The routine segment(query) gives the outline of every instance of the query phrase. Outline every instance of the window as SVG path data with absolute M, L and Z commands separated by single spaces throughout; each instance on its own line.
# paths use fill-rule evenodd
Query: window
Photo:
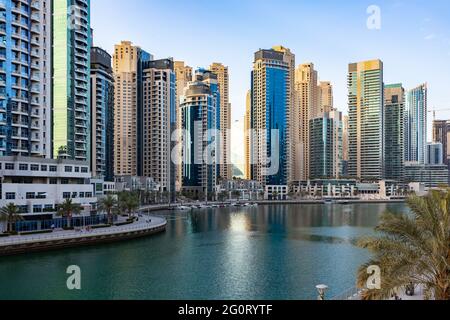
M 86 167 L 82 167 L 81 170 L 82 173 L 88 173 L 88 168 Z
M 65 172 L 72 172 L 73 171 L 73 167 L 71 166 L 65 166 Z
M 30 192 L 26 193 L 26 199 L 35 199 L 35 193 L 33 192 Z
M 12 192 L 8 192 L 7 194 L 6 192 L 6 200 L 15 200 L 16 196 L 16 194 Z
M 41 165 L 41 171 L 45 171 L 44 172 L 48 171 L 48 166 L 46 165 Z
M 64 192 L 63 194 L 63 198 L 66 199 L 70 199 L 71 195 L 71 193 L 69 192 Z
M 14 163 L 6 163 L 5 165 L 5 169 L 8 170 L 14 170 L 15 168 Z
M 57 184 L 57 179 L 55 178 L 50 178 L 50 184 L 55 185 Z
M 31 165 L 31 171 L 39 171 L 39 165 Z
M 57 166 L 50 166 L 49 169 L 50 172 L 57 172 Z
M 28 169 L 28 164 L 19 164 L 19 170 L 22 171 L 27 171 Z

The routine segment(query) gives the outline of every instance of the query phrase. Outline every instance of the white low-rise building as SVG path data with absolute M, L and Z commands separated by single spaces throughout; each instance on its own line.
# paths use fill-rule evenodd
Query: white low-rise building
M 58 204 L 62 203 L 67 199 L 72 199 L 74 203 L 82 205 L 83 210 L 82 214 L 89 214 L 96 209 L 97 201 L 94 190 L 94 186 L 90 181 L 91 175 L 88 162 L 84 162 L 68 160 L 56 160 L 40 158 L 26 157 L 0 157 L 0 207 L 3 207 L 10 203 L 14 203 L 19 209 L 21 214 L 29 218 L 43 219 L 52 218 L 57 209 Z

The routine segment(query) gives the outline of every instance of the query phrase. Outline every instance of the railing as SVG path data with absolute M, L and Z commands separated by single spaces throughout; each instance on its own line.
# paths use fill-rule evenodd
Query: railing
M 350 289 L 332 298 L 331 300 L 341 301 L 350 300 L 361 300 L 361 296 L 362 290 L 359 289 L 355 287 Z
M 0 247 L 18 244 L 26 244 L 38 242 L 45 242 L 55 240 L 65 240 L 72 239 L 87 238 L 104 235 L 113 235 L 120 234 L 126 232 L 141 231 L 155 229 L 165 226 L 168 222 L 164 219 L 151 217 L 152 220 L 160 220 L 155 223 L 141 223 L 130 226 L 114 226 L 109 228 L 99 229 L 94 229 L 88 232 L 72 232 L 68 233 L 59 230 L 60 234 L 44 234 L 32 236 L 14 236 L 18 238 L 12 239 L 7 238 L 1 239 L 0 237 Z

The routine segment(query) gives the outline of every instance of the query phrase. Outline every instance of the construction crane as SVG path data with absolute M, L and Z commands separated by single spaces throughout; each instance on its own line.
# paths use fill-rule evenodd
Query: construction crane
M 450 108 L 448 109 L 432 110 L 428 111 L 428 113 L 433 113 L 433 121 L 436 121 L 436 113 L 439 112 L 450 112 Z

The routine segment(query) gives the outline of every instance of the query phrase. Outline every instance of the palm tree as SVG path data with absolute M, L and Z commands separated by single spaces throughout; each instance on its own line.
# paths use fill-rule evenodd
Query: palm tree
M 81 213 L 82 209 L 81 205 L 75 203 L 74 204 L 72 199 L 66 199 L 63 203 L 58 205 L 58 211 L 57 215 L 67 219 L 67 228 L 71 228 L 72 223 L 71 223 L 73 215 L 78 215 Z
M 381 270 L 381 290 L 364 290 L 363 299 L 387 299 L 398 290 L 404 288 L 410 288 L 412 284 L 423 286 L 427 296 L 433 297 L 437 300 L 450 300 L 450 189 L 434 190 L 425 197 L 413 196 L 406 201 L 413 214 L 407 215 L 397 215 L 387 212 L 382 216 L 381 222 L 377 229 L 381 234 L 375 237 L 360 240 L 359 246 L 371 250 L 374 254 L 374 258 L 359 269 L 358 284 L 359 288 L 365 288 L 369 276 L 367 272 L 369 266 L 379 266 Z
M 128 214 L 129 218 L 131 218 L 133 214 L 139 207 L 139 200 L 138 196 L 135 195 L 137 194 L 126 192 L 122 192 L 119 196 L 119 205 L 120 209 L 126 211 Z
M 0 221 L 6 221 L 7 225 L 7 233 L 11 233 L 13 230 L 13 226 L 16 222 L 24 220 L 23 219 L 23 218 L 20 214 L 19 208 L 12 203 L 9 203 L 9 204 L 0 210 Z
M 116 213 L 114 209 L 117 207 L 117 201 L 115 197 L 111 195 L 108 195 L 108 196 L 100 200 L 99 206 L 100 210 L 106 212 L 108 216 L 108 223 L 111 224 L 113 223 Z

